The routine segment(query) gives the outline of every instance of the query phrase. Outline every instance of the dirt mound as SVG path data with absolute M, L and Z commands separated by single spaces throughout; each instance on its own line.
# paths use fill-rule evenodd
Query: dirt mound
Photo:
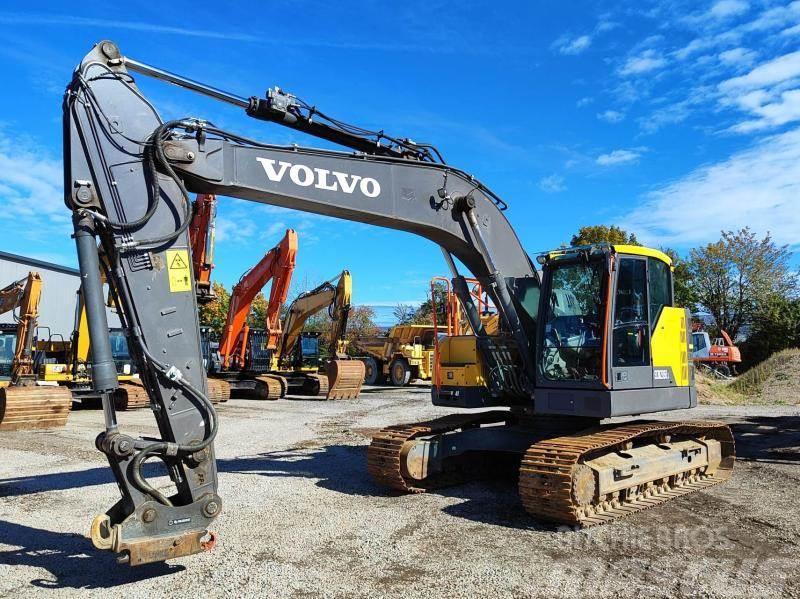
M 722 381 L 708 376 L 700 370 L 696 371 L 696 385 L 698 393 L 698 401 L 703 404 L 722 405 L 747 404 L 769 404 L 800 405 L 800 349 L 789 349 L 776 353 L 766 360 L 731 381 Z
M 774 403 L 796 405 L 800 404 L 800 349 L 796 348 L 781 351 L 774 354 L 766 360 L 749 370 L 727 385 L 729 390 L 755 400 L 759 403 Z

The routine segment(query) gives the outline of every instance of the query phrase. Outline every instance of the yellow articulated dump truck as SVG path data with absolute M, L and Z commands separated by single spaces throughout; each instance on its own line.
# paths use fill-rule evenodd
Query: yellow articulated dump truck
M 434 365 L 434 351 L 436 328 L 430 325 L 409 324 L 393 326 L 386 337 L 363 337 L 352 341 L 355 348 L 368 355 L 359 357 L 365 364 L 365 385 L 380 385 L 388 382 L 396 386 L 404 386 L 415 380 L 432 380 Z

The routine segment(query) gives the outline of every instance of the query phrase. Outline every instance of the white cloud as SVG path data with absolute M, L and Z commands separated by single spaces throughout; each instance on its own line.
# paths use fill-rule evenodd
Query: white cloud
M 718 0 L 710 9 L 709 14 L 714 18 L 721 19 L 739 15 L 745 12 L 749 9 L 749 3 L 742 0 Z
M 619 111 L 611 110 L 607 110 L 597 114 L 597 118 L 601 120 L 605 121 L 609 123 L 618 123 L 625 119 L 625 115 Z
M 3 209 L 0 213 L 0 221 L 3 225 L 4 236 L 18 236 L 24 239 L 41 242 L 55 238 L 69 241 L 69 235 L 72 230 L 70 212 L 63 203 L 63 168 L 60 160 L 49 157 L 45 151 L 25 138 L 8 135 L 0 129 L 0 186 Z
M 797 0 L 784 6 L 779 6 L 768 9 L 761 13 L 756 19 L 741 26 L 744 31 L 763 31 L 779 27 L 796 24 L 800 16 L 800 0 Z
M 590 97 L 583 97 L 576 102 L 576 106 L 580 108 L 586 106 L 590 104 L 594 101 L 594 99 Z
M 557 174 L 553 174 L 540 179 L 539 184 L 540 189 L 547 193 L 556 193 L 564 191 L 567 189 L 563 177 Z
M 731 49 L 722 52 L 717 56 L 722 63 L 733 66 L 750 66 L 754 61 L 757 55 L 755 51 L 740 47 Z
M 761 104 L 753 107 L 752 111 L 758 118 L 742 122 L 731 128 L 734 132 L 747 133 L 783 125 L 796 121 L 800 121 L 800 88 L 782 92 L 776 101 Z
M 587 49 L 592 43 L 592 38 L 588 35 L 582 35 L 574 38 L 567 36 L 563 36 L 554 42 L 553 47 L 562 54 L 569 55 L 576 55 L 581 53 Z
M 622 219 L 624 228 L 636 231 L 640 239 L 652 245 L 685 247 L 710 241 L 718 237 L 720 230 L 734 230 L 748 225 L 759 234 L 770 232 L 778 243 L 786 243 L 797 247 L 800 243 L 800 212 L 797 208 L 797 199 L 800 195 L 800 128 L 789 132 L 767 138 L 748 150 L 738 153 L 719 163 L 701 167 L 682 178 L 649 194 L 645 202 L 628 217 Z
M 624 76 L 637 75 L 659 69 L 666 65 L 666 60 L 652 49 L 645 51 L 637 56 L 628 58 L 626 62 L 620 69 L 620 74 Z
M 758 66 L 745 75 L 729 79 L 720 83 L 720 89 L 725 92 L 743 89 L 761 87 L 778 83 L 800 76 L 800 50 L 773 59 Z
M 780 32 L 780 35 L 785 36 L 791 36 L 800 34 L 800 24 L 790 27 L 785 29 Z
M 601 166 L 613 166 L 638 161 L 641 155 L 638 151 L 622 149 L 618 149 L 606 154 L 602 154 L 596 158 L 596 163 Z
M 774 58 L 759 65 L 744 75 L 726 80 L 719 84 L 720 98 L 721 105 L 729 107 L 733 106 L 749 114 L 749 119 L 731 126 L 730 130 L 740 133 L 748 133 L 776 127 L 800 120 L 800 87 L 797 82 L 800 77 L 800 51 Z

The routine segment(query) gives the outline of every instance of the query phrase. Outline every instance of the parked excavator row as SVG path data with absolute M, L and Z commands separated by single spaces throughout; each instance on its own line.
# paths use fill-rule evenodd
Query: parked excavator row
M 91 50 L 76 69 L 64 99 L 65 201 L 72 214 L 92 340 L 93 385 L 104 401 L 105 428 L 96 447 L 106 455 L 123 497 L 92 524 L 94 546 L 119 553 L 122 561 L 135 565 L 193 554 L 213 547 L 215 537 L 207 530 L 224 505 L 218 493 L 214 445 L 220 422 L 205 390 L 193 275 L 182 263 L 189 257 L 190 192 L 229 196 L 402 230 L 422 236 L 439 245 L 473 335 L 441 338 L 439 345 L 462 375 L 432 388 L 434 405 L 468 410 L 433 420 L 388 427 L 374 436 L 368 452 L 368 469 L 378 481 L 394 489 L 417 493 L 479 474 L 486 463 L 516 461 L 521 503 L 538 520 L 578 526 L 601 524 L 727 480 L 735 464 L 730 428 L 717 422 L 645 420 L 608 423 L 604 419 L 695 407 L 688 312 L 674 305 L 671 259 L 657 250 L 623 245 L 595 245 L 540 254 L 541 277 L 504 215 L 507 204 L 476 178 L 445 162 L 435 147 L 345 124 L 277 87 L 262 97 L 243 98 L 123 56 L 115 44 L 104 40 Z M 258 142 L 192 117 L 163 122 L 136 84 L 133 73 L 151 76 L 240 107 L 247 114 L 346 147 L 346 152 Z M 110 349 L 98 264 L 98 240 L 111 265 L 109 282 L 120 301 L 134 357 L 158 421 L 159 439 L 137 438 L 118 426 L 112 398 L 118 384 Z M 483 285 L 499 315 L 497 332 L 488 335 L 456 259 Z M 176 488 L 168 498 L 148 480 L 141 466 L 152 457 L 165 463 Z
M 52 428 L 65 426 L 73 399 L 70 391 L 55 384 L 42 384 L 37 379 L 37 366 L 35 362 L 35 333 L 39 316 L 39 306 L 42 290 L 42 279 L 38 272 L 30 272 L 27 277 L 0 289 L 0 314 L 12 312 L 16 321 L 15 328 L 5 328 L 2 335 L 2 353 L 10 362 L 8 386 L 0 387 L 0 430 Z
M 239 396 L 262 400 L 276 400 L 288 394 L 311 397 L 323 396 L 327 399 L 357 398 L 363 379 L 363 366 L 359 362 L 346 359 L 344 338 L 350 307 L 352 284 L 349 272 L 343 271 L 335 287 L 330 280 L 310 291 L 301 294 L 289 306 L 282 322 L 280 315 L 287 297 L 296 261 L 298 237 L 295 231 L 287 230 L 281 242 L 271 250 L 251 269 L 244 273 L 232 290 L 226 322 L 219 345 L 219 369 L 210 371 L 212 379 L 222 380 Z M 324 364 L 320 356 L 318 334 L 302 332 L 306 321 L 327 307 L 332 321 L 328 345 L 329 357 Z M 255 296 L 272 280 L 264 319 L 265 329 L 251 329 L 248 322 Z

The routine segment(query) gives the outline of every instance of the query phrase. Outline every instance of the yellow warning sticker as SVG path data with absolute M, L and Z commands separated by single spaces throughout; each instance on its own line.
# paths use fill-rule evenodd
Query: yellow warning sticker
M 188 250 L 167 250 L 167 263 L 169 278 L 170 292 L 186 292 L 192 290 L 191 286 L 190 263 L 188 254 Z

